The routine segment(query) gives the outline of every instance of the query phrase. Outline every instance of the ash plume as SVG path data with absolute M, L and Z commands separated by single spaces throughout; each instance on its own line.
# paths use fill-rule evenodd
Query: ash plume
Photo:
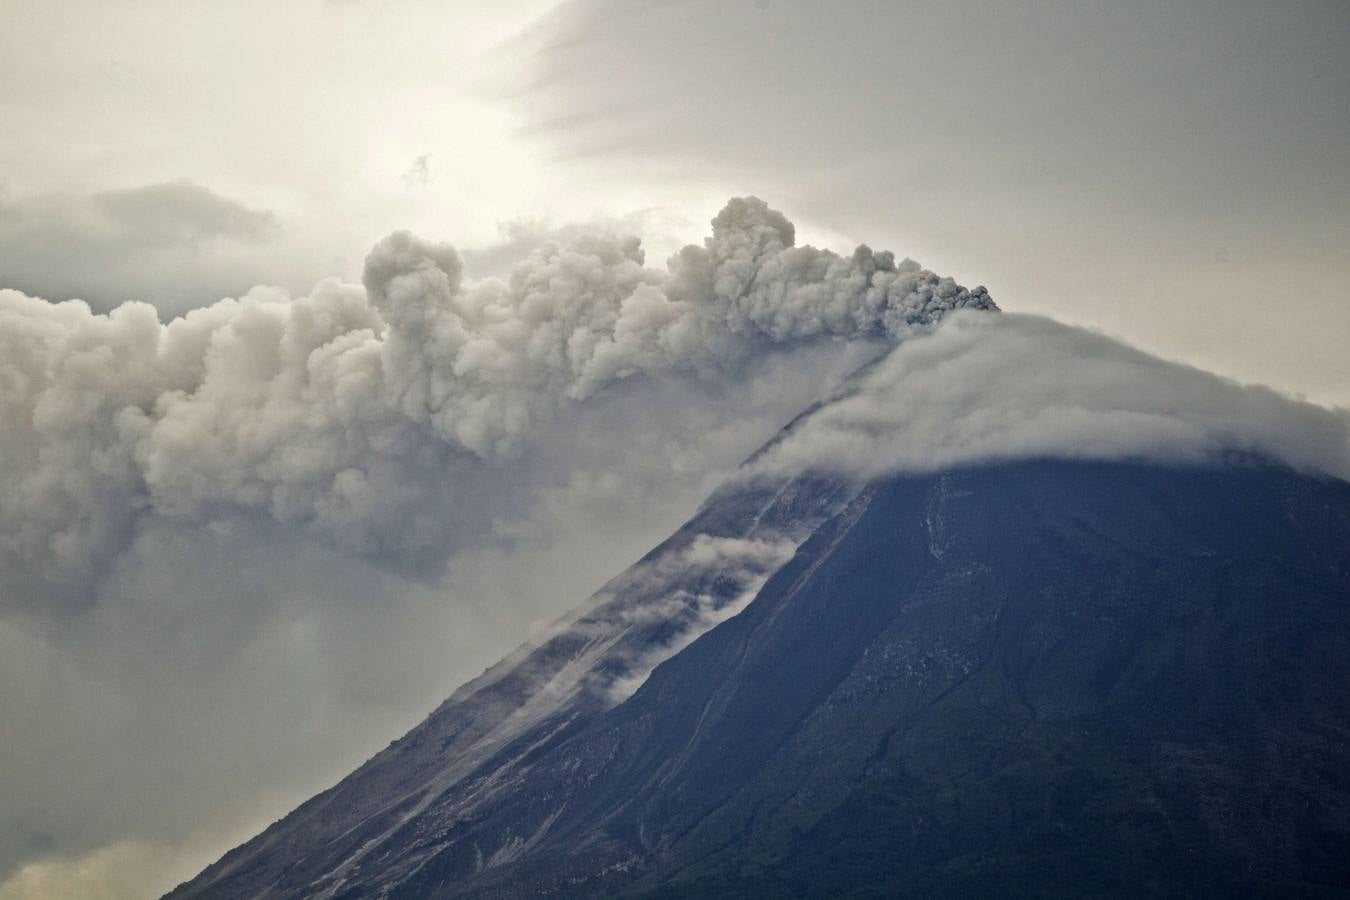
M 455 546 L 457 533 L 481 530 L 499 510 L 482 473 L 501 472 L 575 425 L 579 410 L 630 381 L 672 379 L 723 382 L 774 351 L 829 342 L 893 342 L 930 327 L 951 309 L 994 309 L 990 296 L 863 246 L 847 257 L 794 243 L 793 225 L 757 198 L 736 198 L 719 213 L 703 246 L 686 246 L 662 269 L 648 267 L 638 238 L 593 235 L 541 246 L 516 265 L 509 279 L 464 280 L 458 252 L 399 231 L 377 244 L 366 259 L 363 287 L 329 280 L 299 299 L 264 287 L 161 324 L 153 306 L 131 302 L 100 316 L 78 301 L 53 304 L 12 291 L 0 292 L 0 412 L 6 418 L 0 484 L 9 500 L 0 516 L 0 549 L 15 567 L 60 584 L 83 584 L 112 562 L 147 515 L 200 524 L 239 513 L 262 514 L 347 551 L 415 565 L 435 564 Z

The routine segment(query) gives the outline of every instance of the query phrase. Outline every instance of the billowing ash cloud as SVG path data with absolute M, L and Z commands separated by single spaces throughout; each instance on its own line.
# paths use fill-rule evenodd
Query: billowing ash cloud
M 580 238 L 568 246 L 546 245 L 517 266 L 509 282 L 491 279 L 465 287 L 460 284 L 461 261 L 450 247 L 425 244 L 402 232 L 391 236 L 371 251 L 364 279 L 372 303 L 391 327 L 385 342 L 385 367 L 404 412 L 413 420 L 429 420 L 441 435 L 481 456 L 509 450 L 564 400 L 579 400 L 634 374 L 693 373 L 712 375 L 737 367 L 759 348 L 830 338 L 899 338 L 957 308 L 994 306 L 982 288 L 968 291 L 907 261 L 897 265 L 892 255 L 860 247 L 849 259 L 809 247 L 795 248 L 793 225 L 756 198 L 734 199 L 713 221 L 713 234 L 704 247 L 689 246 L 673 257 L 666 272 L 647 268 L 637 239 Z
M 1350 412 L 1302 402 L 1262 386 L 1246 385 L 1184 365 L 1165 361 L 1106 336 L 1039 317 L 1014 314 L 987 316 L 956 314 L 924 338 L 903 344 L 869 370 L 848 395 L 817 410 L 757 461 L 752 472 L 835 470 L 865 476 L 901 471 L 921 471 L 1018 458 L 1145 459 L 1186 464 L 1212 462 L 1234 453 L 1278 461 L 1299 469 L 1350 480 Z
M 510 278 L 465 282 L 456 250 L 397 232 L 376 245 L 365 262 L 364 288 L 326 281 L 298 300 L 263 288 L 162 324 L 148 304 L 127 304 L 100 316 L 79 302 L 52 304 L 11 291 L 0 292 L 0 414 L 10 426 L 0 436 L 0 489 L 8 499 L 0 515 L 0 544 L 8 567 L 63 586 L 84 584 L 121 551 L 146 515 L 200 524 L 239 512 L 260 513 L 347 551 L 418 566 L 443 560 L 461 534 L 481 531 L 502 508 L 484 495 L 481 471 L 511 467 L 573 426 L 577 410 L 629 379 L 691 378 L 716 382 L 775 350 L 825 341 L 894 340 L 930 326 L 951 309 L 994 307 L 984 289 L 968 291 L 915 265 L 862 247 L 848 257 L 794 244 L 792 223 L 756 198 L 733 199 L 713 221 L 712 237 L 673 256 L 665 271 L 647 267 L 637 238 L 590 237 L 541 247 L 516 266 Z
M 262 287 L 167 322 L 148 304 L 127 304 L 100 316 L 80 302 L 55 303 L 0 290 L 0 684 L 0 717 L 13 726 L 0 765 L 0 895 L 77 895 L 90 879 L 109 885 L 125 874 L 151 894 L 180 878 L 339 776 L 420 717 L 459 684 L 630 565 L 687 519 L 711 488 L 790 419 L 896 340 L 959 307 L 993 307 L 988 297 L 864 247 L 849 257 L 793 245 L 793 226 L 759 200 L 735 200 L 717 217 L 711 238 L 649 268 L 638 240 L 562 228 L 565 238 L 522 253 L 506 278 L 466 279 L 455 250 L 395 233 L 371 251 L 362 286 L 325 280 L 303 298 Z M 791 548 L 776 535 L 759 542 L 694 544 L 679 564 L 729 571 L 747 593 Z M 687 637 L 738 607 L 691 589 L 655 597 L 656 608 L 681 609 Z M 173 858 L 164 871 L 129 872 L 144 860 Z M 631 660 L 634 680 L 660 656 Z M 646 590 L 666 591 L 657 571 Z

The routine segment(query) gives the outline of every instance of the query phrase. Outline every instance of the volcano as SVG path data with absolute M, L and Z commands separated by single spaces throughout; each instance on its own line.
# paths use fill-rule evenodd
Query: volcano
M 1209 465 L 1027 460 L 857 481 L 817 476 L 730 484 L 714 494 L 687 525 L 554 629 L 461 688 L 421 724 L 345 778 L 172 892 L 169 897 L 591 897 L 1350 896 L 1350 484 L 1246 457 Z

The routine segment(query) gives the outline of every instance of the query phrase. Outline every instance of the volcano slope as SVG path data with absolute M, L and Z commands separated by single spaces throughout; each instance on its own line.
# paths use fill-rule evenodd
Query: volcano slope
M 413 897 L 640 896 L 662 897 L 991 896 L 1350 896 L 1350 484 L 1240 458 L 1207 467 L 1032 460 L 852 483 L 813 478 L 719 490 L 692 522 L 546 641 L 524 649 L 461 690 L 418 727 L 350 775 L 174 891 L 170 897 Z M 713 540 L 785 546 L 781 561 L 691 563 L 693 546 Z

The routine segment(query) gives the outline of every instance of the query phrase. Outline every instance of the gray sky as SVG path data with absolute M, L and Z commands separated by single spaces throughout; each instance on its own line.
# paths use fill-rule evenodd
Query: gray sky
M 5 0 L 0 48 L 0 273 L 8 285 L 53 298 L 80 295 L 102 308 L 136 296 L 172 313 L 266 281 L 300 293 L 325 274 L 354 279 L 370 242 L 401 227 L 470 247 L 493 243 L 503 222 L 611 219 L 654 208 L 692 224 L 657 250 L 694 237 L 727 196 L 756 192 L 793 215 L 804 238 L 846 249 L 861 238 L 893 248 L 968 283 L 987 283 L 1006 306 L 1099 326 L 1169 355 L 1337 402 L 1350 402 L 1350 367 L 1338 341 L 1350 328 L 1343 287 L 1350 272 L 1350 12 L 1344 3 L 945 3 L 779 0 L 640 2 L 513 0 L 490 4 L 381 0 L 216 5 L 135 1 L 48 4 Z
M 101 312 L 133 299 L 153 301 L 161 321 L 266 283 L 300 297 L 325 275 L 358 282 L 370 246 L 399 227 L 460 247 L 469 276 L 500 274 L 544 239 L 610 229 L 643 233 L 650 267 L 683 243 L 700 241 L 728 196 L 760 195 L 796 223 L 797 240 L 848 252 L 861 240 L 990 291 L 1002 307 L 1096 327 L 1167 357 L 1332 404 L 1350 405 L 1350 4 L 1328 3 L 816 3 L 793 0 L 630 2 L 338 0 L 285 3 L 0 1 L 0 286 L 51 300 L 81 297 Z M 483 529 L 492 539 L 463 544 L 433 576 L 375 552 L 340 528 L 316 537 L 243 502 L 220 513 L 217 498 L 117 525 L 95 572 L 77 588 L 42 571 L 0 580 L 0 897 L 134 897 L 168 887 L 371 754 L 479 670 L 665 536 L 721 475 L 847 368 L 848 355 L 815 348 L 750 362 L 735 378 L 624 389 L 474 477 L 517 492 L 467 503 L 437 537 Z M 127 505 L 97 431 L 70 437 L 91 407 L 72 402 L 49 417 L 71 458 L 56 457 L 43 508 L 0 510 L 46 527 L 82 489 L 109 510 Z M 225 467 L 222 417 L 192 458 Z M 129 316 L 103 338 L 134 349 L 144 330 Z M 247 406 L 253 394 L 236 382 L 219 409 Z M 6 452 L 38 454 L 21 434 Z M 253 341 L 282 306 L 254 320 Z
M 1103 328 L 1194 363 L 1342 403 L 1350 402 L 1350 299 L 1350 54 L 1350 7 L 1343 3 L 1188 2 L 1184 3 L 815 3 L 795 0 L 691 1 L 638 4 L 593 2 L 565 8 L 534 35 L 543 69 L 522 96 L 532 128 L 561 159 L 608 167 L 640 180 L 738 183 L 832 233 L 897 248 L 937 270 L 990 287 L 1005 308 L 1042 312 Z

